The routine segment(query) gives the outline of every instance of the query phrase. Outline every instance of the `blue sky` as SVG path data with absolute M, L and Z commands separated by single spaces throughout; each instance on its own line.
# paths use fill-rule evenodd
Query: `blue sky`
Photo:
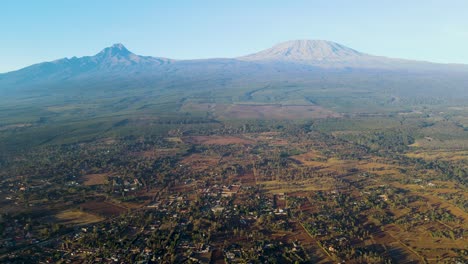
M 333 0 L 277 1 L 273 0 L 197 1 L 170 0 L 164 1 L 79 0 L 74 1 L 52 0 L 2 0 L 0 4 L 0 72 L 6 72 L 36 63 L 65 57 L 93 55 L 105 47 L 120 42 L 137 54 L 183 59 L 218 57 L 234 57 L 259 51 L 280 42 L 295 39 L 324 39 L 334 41 L 370 54 L 438 62 L 468 63 L 468 0 Z

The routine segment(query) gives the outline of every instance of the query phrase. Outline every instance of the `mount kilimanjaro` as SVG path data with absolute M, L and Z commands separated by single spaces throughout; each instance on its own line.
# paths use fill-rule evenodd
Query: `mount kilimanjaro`
M 185 92 L 194 91 L 217 93 L 221 90 L 225 93 L 232 93 L 233 97 L 228 100 L 236 101 L 250 97 L 235 93 L 246 93 L 238 87 L 260 87 L 269 86 L 279 90 L 286 83 L 302 86 L 306 91 L 320 89 L 324 87 L 345 87 L 358 90 L 366 89 L 391 92 L 393 96 L 417 95 L 428 96 L 467 96 L 468 65 L 444 64 L 389 58 L 367 54 L 330 41 L 320 40 L 295 40 L 278 44 L 268 49 L 252 54 L 235 58 L 192 60 L 175 60 L 167 58 L 135 55 L 121 44 L 113 45 L 92 56 L 65 58 L 50 62 L 39 63 L 16 71 L 0 74 L 0 94 L 4 100 L 10 101 L 15 98 L 40 98 L 64 95 L 72 98 L 78 93 L 92 97 L 96 94 L 143 89 L 152 94 L 163 91 L 167 93 L 174 92 L 174 100 Z M 281 103 L 281 99 L 277 98 L 273 101 Z
M 427 69 L 446 70 L 468 69 L 468 65 L 440 64 L 389 58 L 363 53 L 334 42 L 322 40 L 295 40 L 281 43 L 270 48 L 256 53 L 232 59 L 186 60 L 176 60 L 160 57 L 143 56 L 137 55 L 128 50 L 123 44 L 118 43 L 104 49 L 96 55 L 92 56 L 65 58 L 50 62 L 39 63 L 10 73 L 1 74 L 2 79 L 7 79 L 11 76 L 26 77 L 33 77 L 38 78 L 62 74 L 66 76 L 88 72 L 103 72 L 135 70 L 150 72 L 163 65 L 167 67 L 200 63 L 201 67 L 210 62 L 220 62 L 225 66 L 225 62 L 248 62 L 260 64 L 281 63 L 295 64 L 310 65 L 328 68 L 338 68 L 349 67 L 353 68 L 415 70 Z

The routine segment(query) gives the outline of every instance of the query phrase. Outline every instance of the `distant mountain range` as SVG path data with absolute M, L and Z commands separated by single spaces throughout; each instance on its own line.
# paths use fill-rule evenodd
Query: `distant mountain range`
M 158 66 L 193 64 L 198 62 L 205 67 L 207 61 L 224 61 L 235 60 L 239 62 L 251 62 L 259 64 L 276 63 L 300 64 L 326 68 L 348 68 L 417 70 L 468 70 L 468 65 L 444 64 L 388 58 L 379 56 L 375 56 L 363 53 L 334 42 L 322 40 L 296 40 L 280 43 L 270 48 L 256 53 L 232 59 L 186 60 L 174 60 L 160 57 L 142 56 L 134 54 L 121 44 L 115 44 L 104 49 L 96 55 L 92 56 L 65 58 L 50 62 L 39 63 L 13 72 L 5 73 L 0 75 L 1 81 L 11 76 L 31 78 L 37 79 L 55 75 L 71 76 L 75 74 L 120 71 L 128 70 L 133 71 L 154 71 Z
M 104 92 L 143 88 L 152 93 L 163 90 L 180 92 L 187 89 L 194 93 L 195 89 L 206 91 L 230 91 L 234 94 L 240 92 L 239 87 L 280 87 L 286 83 L 305 86 L 306 92 L 321 87 L 349 87 L 353 89 L 386 89 L 395 95 L 410 94 L 430 96 L 450 95 L 463 96 L 467 95 L 468 65 L 444 64 L 389 58 L 367 54 L 330 41 L 320 40 L 295 40 L 278 44 L 270 48 L 253 54 L 235 58 L 188 60 L 175 60 L 167 58 L 135 55 L 121 44 L 113 45 L 92 56 L 66 58 L 37 64 L 12 72 L 0 74 L 0 93 L 5 101 L 12 96 L 16 98 L 28 98 L 33 95 L 49 95 L 65 93 L 73 97 L 77 92 L 89 91 L 88 96 L 93 96 L 93 92 Z M 255 102 L 255 97 L 240 95 L 229 99 L 233 102 L 250 97 L 249 102 Z M 280 95 L 267 102 L 284 102 Z M 174 94 L 175 99 L 180 94 Z
M 136 55 L 128 50 L 121 44 L 115 44 L 112 46 L 104 49 L 96 55 L 92 56 L 65 58 L 49 62 L 45 62 L 33 65 L 16 71 L 3 74 L 0 75 L 0 85 L 5 82 L 10 85 L 28 85 L 32 83 L 36 83 L 47 82 L 55 80 L 59 81 L 79 77 L 86 77 L 90 78 L 104 74 L 131 71 L 150 71 L 155 69 L 155 67 L 170 63 L 172 60 L 164 58 L 158 58 L 147 56 L 142 56 Z

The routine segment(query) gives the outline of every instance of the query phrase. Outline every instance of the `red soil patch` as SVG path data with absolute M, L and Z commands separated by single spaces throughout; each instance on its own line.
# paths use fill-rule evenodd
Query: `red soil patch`
M 106 217 L 110 217 L 119 215 L 127 211 L 127 209 L 123 207 L 107 202 L 103 201 L 102 201 L 89 201 L 80 205 L 81 209 L 86 212 L 86 211 L 94 214 L 99 215 Z
M 242 184 L 243 185 L 250 186 L 254 186 L 256 185 L 255 178 L 253 173 L 244 173 L 246 174 L 238 175 L 235 179 L 240 181 Z
M 167 148 L 165 149 L 156 149 L 145 151 L 135 153 L 136 156 L 144 157 L 145 158 L 154 159 L 162 157 L 172 156 L 175 155 L 178 149 L 174 148 Z
M 184 158 L 181 162 L 181 164 L 189 166 L 194 170 L 203 170 L 214 167 L 218 164 L 219 158 L 217 157 L 210 156 L 206 156 L 196 153 L 198 154 L 193 154 L 189 156 Z
M 83 184 L 86 186 L 103 185 L 108 183 L 108 174 L 106 173 L 102 173 L 104 174 L 92 174 L 86 175 L 82 177 L 84 181 Z

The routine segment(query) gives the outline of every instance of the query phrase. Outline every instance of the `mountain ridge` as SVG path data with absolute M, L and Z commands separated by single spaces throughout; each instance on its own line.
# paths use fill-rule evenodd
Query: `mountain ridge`
M 130 75 L 136 72 L 151 71 L 162 65 L 171 63 L 175 61 L 167 58 L 159 57 L 143 56 L 137 55 L 130 51 L 122 43 L 117 43 L 113 45 L 105 48 L 98 53 L 92 56 L 73 57 L 69 58 L 67 57 L 47 62 L 43 62 L 31 65 L 15 71 L 0 74 L 0 86 L 3 81 L 10 85 L 21 85 L 36 82 L 67 80 L 73 78 L 87 77 L 113 74 L 126 75 Z
M 239 57 L 239 59 L 246 60 L 276 60 L 299 61 L 309 61 L 314 60 L 318 61 L 329 60 L 334 60 L 338 61 L 350 58 L 368 56 L 367 54 L 355 50 L 335 42 L 323 40 L 304 40 L 293 40 L 284 42 L 277 44 L 270 48 L 262 51 L 245 56 Z
M 90 87 L 103 83 L 114 83 L 116 89 L 132 85 L 136 82 L 143 82 L 147 85 L 154 85 L 165 80 L 169 82 L 185 82 L 188 88 L 194 84 L 208 81 L 225 83 L 229 80 L 255 80 L 259 78 L 266 81 L 277 80 L 275 81 L 311 78 L 310 73 L 316 73 L 327 71 L 363 73 L 367 71 L 387 73 L 393 72 L 397 73 L 418 75 L 423 74 L 468 74 L 468 65 L 460 65 L 440 64 L 382 57 L 367 54 L 334 42 L 322 40 L 296 40 L 281 43 L 263 51 L 237 58 L 197 59 L 199 60 L 175 60 L 168 58 L 136 55 L 120 43 L 105 48 L 93 56 L 73 57 L 35 64 L 16 71 L 0 74 L 0 91 L 14 91 L 20 89 L 48 89 L 48 87 L 74 87 L 86 85 Z
M 137 55 L 130 51 L 122 43 L 116 43 L 103 49 L 98 53 L 92 56 L 74 57 L 69 58 L 67 57 L 51 61 L 38 63 L 27 66 L 17 70 L 1 73 L 0 76 L 24 70 L 33 67 L 43 66 L 49 64 L 60 64 L 64 67 L 84 68 L 88 70 L 94 67 L 100 70 L 109 70 L 115 68 L 120 69 L 132 66 L 137 66 L 152 67 L 175 62 L 194 62 L 212 60 L 235 60 L 259 63 L 273 63 L 284 62 L 314 65 L 320 67 L 331 68 L 335 67 L 340 68 L 347 67 L 360 68 L 358 67 L 368 68 L 379 67 L 388 68 L 393 64 L 399 64 L 397 68 L 403 68 L 407 66 L 415 66 L 410 64 L 426 64 L 453 67 L 468 67 L 468 64 L 452 63 L 437 63 L 426 61 L 411 60 L 372 55 L 358 51 L 338 43 L 326 40 L 311 40 L 303 39 L 283 42 L 255 53 L 233 58 L 224 58 L 177 60 L 164 57 L 158 57 Z

